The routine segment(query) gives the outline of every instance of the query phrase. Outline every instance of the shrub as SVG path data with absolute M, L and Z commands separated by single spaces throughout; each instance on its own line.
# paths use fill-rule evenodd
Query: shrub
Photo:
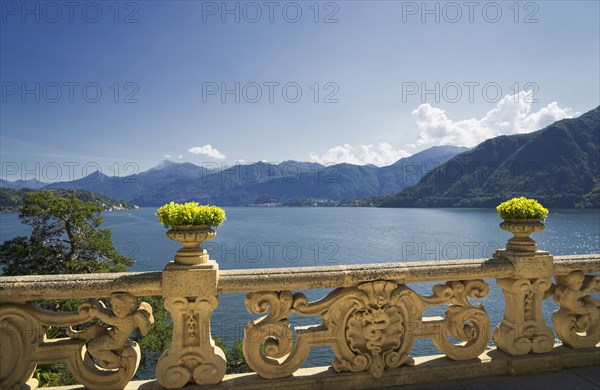
M 171 202 L 160 207 L 155 214 L 158 218 L 159 222 L 163 224 L 167 228 L 179 225 L 204 225 L 212 227 L 216 227 L 222 224 L 226 219 L 225 211 L 221 207 L 206 205 L 200 205 L 196 202 L 189 202 L 182 204 Z
M 544 208 L 537 200 L 523 197 L 511 199 L 502 203 L 495 208 L 502 219 L 538 219 L 544 221 L 548 215 L 548 209 Z

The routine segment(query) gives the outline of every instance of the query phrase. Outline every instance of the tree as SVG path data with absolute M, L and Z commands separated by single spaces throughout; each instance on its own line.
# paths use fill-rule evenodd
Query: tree
M 111 230 L 100 228 L 102 221 L 102 207 L 96 203 L 82 201 L 73 193 L 61 196 L 51 191 L 26 192 L 19 216 L 20 222 L 32 226 L 30 237 L 22 236 L 6 241 L 0 245 L 0 263 L 4 275 L 76 274 L 81 273 L 121 272 L 126 270 L 133 264 L 133 260 L 118 253 L 113 246 Z M 47 364 L 38 366 L 34 374 L 42 385 L 57 386 L 75 384 L 75 380 L 64 364 Z M 82 300 L 45 300 L 37 303 L 42 307 L 53 310 L 76 310 Z M 52 327 L 48 333 L 48 337 L 65 337 L 64 330 Z
M 32 232 L 30 237 L 21 236 L 7 241 L 0 245 L 0 261 L 4 275 L 60 274 L 106 272 L 125 272 L 134 261 L 116 252 L 112 242 L 112 235 L 110 229 L 100 229 L 102 222 L 102 207 L 92 202 L 83 202 L 73 194 L 63 198 L 50 191 L 38 191 L 25 194 L 25 199 L 19 215 L 20 222 L 32 226 Z
M 62 197 L 51 191 L 27 192 L 19 215 L 20 221 L 33 227 L 30 237 L 22 236 L 6 241 L 0 245 L 0 264 L 4 275 L 38 275 L 47 274 L 121 272 L 125 271 L 133 264 L 133 260 L 120 254 L 114 249 L 111 231 L 107 229 L 100 229 L 102 222 L 102 207 L 96 203 L 83 201 L 72 193 Z M 132 334 L 132 338 L 139 343 L 142 350 L 142 361 L 139 371 L 155 365 L 162 352 L 170 345 L 172 331 L 170 315 L 164 307 L 164 297 L 139 297 L 153 306 L 155 322 L 148 334 L 144 337 L 137 331 Z M 59 386 L 75 384 L 75 379 L 68 371 L 64 364 L 39 365 L 34 375 L 42 385 Z M 228 357 L 228 372 L 246 372 L 250 370 L 244 360 L 239 339 L 231 349 L 223 341 L 217 340 Z M 76 310 L 82 300 L 52 301 L 37 302 L 40 306 L 53 310 Z M 64 330 L 51 327 L 48 337 L 65 337 Z

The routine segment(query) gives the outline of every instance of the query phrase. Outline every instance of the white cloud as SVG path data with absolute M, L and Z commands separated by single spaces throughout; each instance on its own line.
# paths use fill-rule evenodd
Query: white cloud
M 218 150 L 212 147 L 212 145 L 208 144 L 200 147 L 196 146 L 189 149 L 188 148 L 188 152 L 198 155 L 199 154 L 203 154 L 216 159 L 221 159 L 221 160 L 226 158 L 226 156 L 218 151 Z
M 361 145 L 357 148 L 347 144 L 336 146 L 330 149 L 322 155 L 315 153 L 310 153 L 311 160 L 323 164 L 348 163 L 357 165 L 374 164 L 372 165 L 383 166 L 389 165 L 404 157 L 408 156 L 411 154 L 403 150 L 395 150 L 389 143 L 381 142 L 377 146 L 371 145 Z
M 507 95 L 499 101 L 495 108 L 486 113 L 481 119 L 473 118 L 454 121 L 447 116 L 445 111 L 427 104 L 422 104 L 410 114 L 415 118 L 420 131 L 418 135 L 418 145 L 424 145 L 433 144 L 442 145 L 446 144 L 472 147 L 490 138 L 501 135 L 507 135 L 519 133 L 526 133 L 538 130 L 558 120 L 566 118 L 571 118 L 578 115 L 569 108 L 560 108 L 557 102 L 553 102 L 537 111 L 532 112 L 529 92 L 522 91 L 516 95 Z
M 163 157 L 168 159 L 173 158 L 173 156 L 169 154 L 165 154 Z
M 183 159 L 183 155 L 180 154 L 178 157 L 178 159 Z

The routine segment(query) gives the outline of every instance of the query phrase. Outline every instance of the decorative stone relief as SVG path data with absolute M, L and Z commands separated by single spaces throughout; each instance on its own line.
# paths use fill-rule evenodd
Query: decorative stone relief
M 210 318 L 218 303 L 217 289 L 218 273 L 218 264 L 213 260 L 209 260 L 205 263 L 197 265 L 182 265 L 171 261 L 163 271 L 162 284 L 166 308 L 171 314 L 173 321 L 173 331 L 172 342 L 168 350 L 164 352 L 157 364 L 156 371 L 156 379 L 163 388 L 174 389 L 180 388 L 191 382 L 201 385 L 215 384 L 220 383 L 226 372 L 226 360 L 223 351 L 215 345 L 210 332 Z
M 356 287 L 336 289 L 319 301 L 309 303 L 304 294 L 287 292 L 257 292 L 248 294 L 245 302 L 249 312 L 269 314 L 247 324 L 245 329 L 244 354 L 250 367 L 263 378 L 277 378 L 289 376 L 300 367 L 308 355 L 311 346 L 330 344 L 336 356 L 332 367 L 337 371 L 348 371 L 353 372 L 368 371 L 375 377 L 381 377 L 385 368 L 394 368 L 404 364 L 412 365 L 413 361 L 408 355 L 417 336 L 416 327 L 420 322 L 425 307 L 416 293 L 407 287 L 388 281 L 376 281 L 362 284 Z M 322 316 L 323 324 L 296 328 L 295 344 L 288 317 L 295 313 L 305 316 Z
M 157 364 L 157 380 L 162 387 L 169 389 L 175 389 L 180 388 L 192 381 L 198 384 L 212 384 L 219 383 L 225 374 L 226 362 L 223 351 L 216 346 L 210 334 L 210 317 L 218 302 L 217 297 L 198 297 L 194 299 L 183 297 L 171 297 L 165 299 L 165 306 L 173 318 L 173 341 L 168 350 L 164 352 Z
M 42 310 L 32 305 L 9 304 L 0 306 L 0 343 L 2 352 L 0 354 L 0 389 L 16 389 L 27 382 L 34 372 L 37 363 L 34 359 L 42 342 L 45 334 L 49 327 L 45 326 L 35 317 L 35 312 Z
M 89 354 L 98 360 L 100 366 L 107 369 L 116 369 L 122 366 L 124 359 L 134 358 L 135 354 L 128 353 L 131 342 L 128 338 L 132 331 L 139 327 L 142 335 L 146 335 L 154 321 L 151 305 L 143 301 L 138 309 L 136 297 L 126 293 L 113 293 L 110 298 L 112 311 L 108 310 L 102 302 L 94 300 L 79 306 L 79 312 L 86 312 L 91 316 L 103 321 L 81 331 L 76 331 L 71 328 L 66 332 L 72 339 L 81 339 L 87 341 L 86 347 Z
M 587 276 L 581 271 L 574 271 L 566 275 L 556 276 L 555 279 L 557 284 L 554 292 L 553 301 L 560 306 L 560 310 L 553 312 L 552 319 L 557 334 L 562 342 L 569 347 L 577 349 L 592 348 L 600 341 L 600 301 L 590 296 L 590 292 L 600 293 L 600 276 Z
M 306 297 L 300 293 L 292 294 L 288 291 L 280 292 L 258 292 L 246 294 L 245 305 L 250 312 L 261 314 L 269 311 L 268 314 L 254 321 L 250 321 L 246 327 L 243 348 L 244 355 L 249 366 L 263 378 L 279 378 L 288 376 L 298 369 L 306 359 L 314 341 L 320 339 L 326 343 L 328 339 L 327 334 L 324 329 L 317 330 L 315 335 L 297 328 L 296 346 L 293 345 L 293 336 L 288 317 L 293 313 L 292 308 L 293 303 L 300 301 L 307 302 Z
M 343 371 L 358 372 L 367 370 L 376 378 L 381 377 L 385 368 L 396 368 L 403 364 L 412 365 L 415 361 L 408 355 L 417 337 L 416 328 L 420 322 L 425 307 L 416 293 L 407 287 L 386 281 L 376 281 L 362 284 L 355 288 L 349 289 L 342 299 L 337 299 L 323 316 L 326 326 L 335 331 L 332 347 L 336 355 L 332 366 L 338 372 Z
M 489 286 L 482 280 L 470 280 L 468 281 L 452 281 L 442 285 L 435 285 L 432 289 L 433 295 L 422 298 L 426 305 L 437 305 L 450 302 L 451 304 L 445 313 L 445 320 L 437 324 L 432 340 L 438 349 L 452 360 L 465 360 L 477 358 L 487 347 L 490 339 L 491 331 L 490 319 L 482 305 L 473 306 L 466 298 L 484 298 L 489 293 Z M 449 335 L 463 343 L 456 345 L 450 340 Z
M 502 320 L 493 333 L 493 339 L 498 349 L 510 355 L 516 356 L 531 353 L 544 353 L 552 350 L 554 343 L 554 333 L 545 323 L 541 312 L 542 304 L 546 291 L 551 287 L 550 278 L 526 279 L 503 278 L 496 281 L 502 289 L 505 297 L 505 312 Z
M 136 327 L 146 334 L 153 322 L 152 309 L 145 301 L 137 308 L 137 298 L 127 293 L 112 293 L 111 297 L 112 311 L 107 309 L 101 301 L 91 300 L 79 306 L 78 312 L 55 313 L 30 304 L 9 304 L 0 306 L 0 334 L 2 345 L 0 380 L 0 387 L 11 389 L 23 384 L 30 378 L 37 364 L 46 363 L 65 362 L 78 382 L 91 389 L 122 389 L 133 377 L 139 365 L 140 359 L 140 349 L 136 343 L 127 338 Z M 71 327 L 67 332 L 69 338 L 47 339 L 45 334 L 50 327 L 62 327 L 82 324 L 96 317 L 104 322 L 96 324 L 82 331 L 74 331 Z

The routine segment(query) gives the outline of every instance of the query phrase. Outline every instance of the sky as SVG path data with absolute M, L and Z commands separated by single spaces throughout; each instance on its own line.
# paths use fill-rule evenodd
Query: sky
M 557 120 L 579 115 L 600 105 L 600 1 L 409 2 L 405 1 L 96 1 L 1 1 L 0 42 L 0 125 L 1 179 L 36 179 L 49 182 L 75 179 L 100 169 L 104 174 L 122 176 L 143 171 L 165 160 L 227 166 L 258 161 L 279 162 L 290 160 L 385 165 L 435 145 L 473 146 L 496 135 L 535 131 Z

